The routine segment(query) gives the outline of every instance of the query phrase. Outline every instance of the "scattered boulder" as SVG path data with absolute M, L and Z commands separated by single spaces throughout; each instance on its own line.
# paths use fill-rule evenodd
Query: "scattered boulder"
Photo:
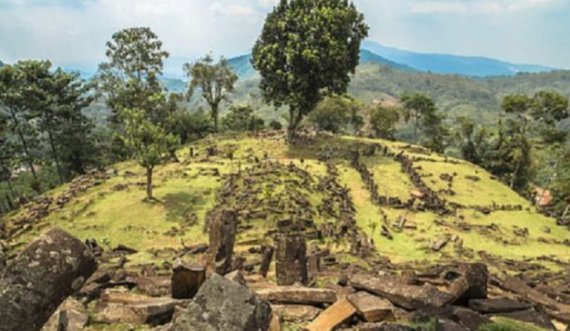
M 2 318 L 0 325 L 0 331 L 11 331 L 15 330 L 30 331 L 40 330 L 54 312 L 67 297 L 81 288 L 86 280 L 95 272 L 97 265 L 94 257 L 87 247 L 79 240 L 60 229 L 52 229 L 34 241 L 7 266 L 0 276 L 0 310 Z
M 263 331 L 268 330 L 272 317 L 272 313 L 270 305 L 251 293 L 247 288 L 218 275 L 214 274 L 202 286 L 193 300 L 186 309 L 176 316 L 171 330 L 180 331 L 215 331 L 219 330 L 230 331 Z

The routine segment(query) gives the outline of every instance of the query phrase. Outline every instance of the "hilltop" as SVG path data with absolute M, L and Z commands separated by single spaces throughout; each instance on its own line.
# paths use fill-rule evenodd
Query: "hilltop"
M 156 169 L 155 182 L 156 201 L 144 201 L 144 170 L 132 162 L 118 163 L 104 171 L 95 171 L 47 193 L 5 218 L 3 231 L 11 255 L 41 233 L 55 227 L 62 228 L 86 242 L 101 256 L 99 270 L 78 295 L 88 302 L 101 296 L 102 302 L 88 306 L 92 324 L 87 330 L 132 330 L 132 324 L 100 324 L 127 319 L 103 309 L 106 300 L 130 300 L 144 305 L 144 295 L 101 291 L 107 288 L 126 286 L 153 296 L 169 293 L 171 267 L 178 259 L 188 263 L 204 263 L 208 246 L 208 225 L 212 216 L 229 209 L 237 211 L 238 223 L 235 251 L 246 275 L 247 282 L 255 291 L 266 288 L 271 291 L 276 276 L 272 267 L 266 280 L 260 279 L 256 272 L 264 247 L 271 247 L 276 234 L 300 231 L 306 235 L 311 252 L 319 252 L 323 258 L 320 274 L 312 273 L 313 286 L 328 287 L 340 280 L 339 274 L 380 270 L 395 272 L 423 271 L 422 275 L 430 275 L 436 266 L 439 273 L 458 262 L 485 262 L 493 274 L 502 277 L 522 273 L 526 279 L 563 279 L 560 272 L 570 267 L 569 229 L 556 224 L 556 220 L 543 216 L 528 202 L 480 168 L 467 162 L 435 154 L 421 147 L 383 140 L 323 135 L 306 136 L 299 145 L 287 145 L 282 132 L 272 131 L 253 135 L 211 136 L 177 151 L 178 162 L 173 162 Z M 499 320 L 511 326 L 507 330 L 540 330 L 505 320 Z M 283 330 L 298 330 L 298 323 L 288 321 Z M 292 308 L 273 306 L 288 315 Z
M 234 198 L 224 206 L 239 209 L 247 221 L 240 233 L 240 241 L 261 244 L 267 239 L 264 233 L 276 228 L 284 220 L 308 222 L 307 230 L 318 231 L 341 220 L 338 210 L 330 199 L 346 188 L 349 201 L 354 207 L 354 217 L 361 239 L 370 239 L 379 255 L 395 263 L 415 263 L 443 261 L 456 258 L 475 260 L 517 261 L 521 263 L 535 263 L 542 268 L 555 270 L 569 262 L 568 229 L 557 226 L 555 220 L 539 214 L 531 204 L 480 168 L 466 162 L 434 154 L 423 148 L 395 142 L 347 137 L 316 138 L 302 147 L 289 147 L 280 136 L 271 134 L 258 137 L 219 137 L 206 139 L 178 152 L 180 163 L 171 163 L 157 169 L 156 184 L 157 201 L 153 203 L 143 202 L 143 170 L 131 162 L 117 164 L 103 174 L 79 178 L 48 193 L 36 203 L 8 216 L 5 223 L 12 246 L 18 247 L 48 228 L 58 225 L 84 240 L 92 238 L 113 246 L 124 244 L 140 251 L 132 259 L 136 262 L 161 261 L 169 256 L 153 254 L 205 242 L 204 226 L 207 214 L 214 209 L 233 174 L 242 174 L 244 183 L 235 185 Z M 322 243 L 348 254 L 349 242 L 337 242 L 324 235 Z M 361 155 L 357 163 L 351 162 L 353 150 L 359 150 Z M 449 239 L 440 249 L 434 250 L 434 243 Z M 256 184 L 251 188 L 245 184 L 249 181 Z M 189 148 L 193 149 L 194 157 L 189 156 Z

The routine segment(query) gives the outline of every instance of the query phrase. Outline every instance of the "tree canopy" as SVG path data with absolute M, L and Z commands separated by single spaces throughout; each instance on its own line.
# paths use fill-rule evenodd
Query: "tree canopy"
M 265 100 L 277 107 L 284 105 L 289 106 L 289 137 L 292 138 L 303 117 L 312 111 L 324 95 L 345 93 L 351 76 L 359 62 L 360 43 L 368 35 L 368 27 L 364 22 L 364 17 L 356 8 L 354 4 L 344 0 L 282 0 L 267 17 L 262 31 L 253 49 L 252 64 L 261 73 L 260 87 Z

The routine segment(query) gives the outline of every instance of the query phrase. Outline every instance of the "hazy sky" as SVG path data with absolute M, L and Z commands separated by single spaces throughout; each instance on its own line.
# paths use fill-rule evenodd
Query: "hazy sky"
M 192 59 L 210 52 L 219 55 L 233 56 L 248 53 L 261 28 L 265 16 L 277 0 L 0 0 L 0 59 L 7 62 L 30 58 L 51 60 L 58 65 L 81 67 L 92 66 L 104 59 L 105 43 L 114 32 L 122 28 L 136 26 L 150 26 L 164 42 L 165 48 L 175 57 Z M 570 69 L 570 0 L 355 0 L 356 5 L 365 15 L 371 30 L 369 39 L 389 46 L 418 51 L 487 56 L 522 63 L 542 64 Z

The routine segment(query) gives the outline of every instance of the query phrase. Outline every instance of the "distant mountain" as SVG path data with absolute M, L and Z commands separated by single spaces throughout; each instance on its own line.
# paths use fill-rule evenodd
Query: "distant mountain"
M 4 64 L 0 59 L 0 67 L 4 66 Z
M 370 51 L 363 48 L 360 52 L 360 64 L 369 63 L 373 63 L 390 67 L 394 69 L 405 71 L 417 71 L 409 66 L 402 64 L 389 60 Z M 256 72 L 251 63 L 251 54 L 232 58 L 228 60 L 231 66 L 241 79 L 251 78 L 255 76 Z
M 395 48 L 387 47 L 371 41 L 365 41 L 361 48 L 372 52 L 384 58 L 413 68 L 421 71 L 445 74 L 455 74 L 478 77 L 501 76 L 511 76 L 523 72 L 533 73 L 554 71 L 556 69 L 538 65 L 516 64 L 484 57 L 462 56 L 443 54 L 431 54 L 414 52 Z

